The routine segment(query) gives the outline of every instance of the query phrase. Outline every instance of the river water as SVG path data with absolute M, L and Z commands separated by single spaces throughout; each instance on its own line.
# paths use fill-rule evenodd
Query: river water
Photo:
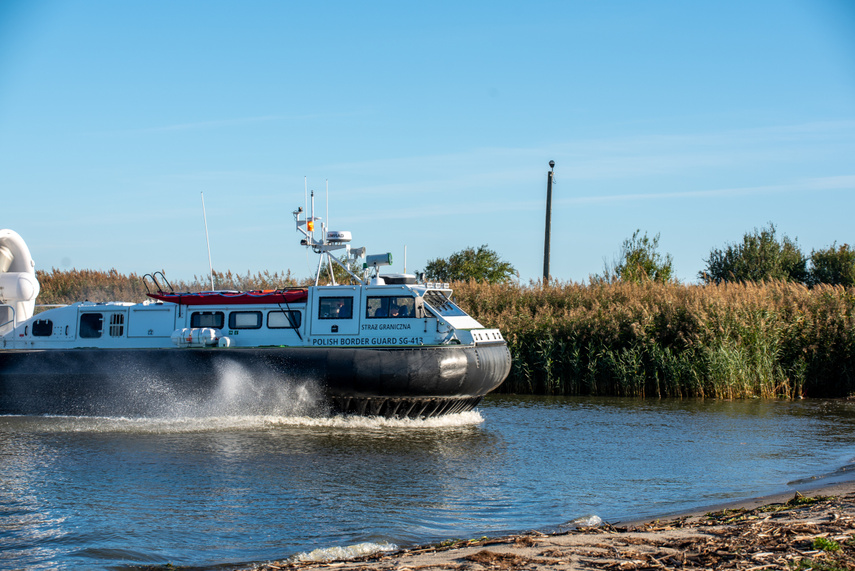
M 376 419 L 294 416 L 210 416 L 189 414 L 171 419 L 148 419 L 0 416 L 0 568 L 124 569 L 171 563 L 206 568 L 253 563 L 305 554 L 318 558 L 345 547 L 348 552 L 533 529 L 555 529 L 574 520 L 596 516 L 606 521 L 657 515 L 798 488 L 847 476 L 855 455 L 855 403 L 842 401 L 724 401 L 509 397 L 491 396 L 476 411 L 428 421 L 389 421 Z

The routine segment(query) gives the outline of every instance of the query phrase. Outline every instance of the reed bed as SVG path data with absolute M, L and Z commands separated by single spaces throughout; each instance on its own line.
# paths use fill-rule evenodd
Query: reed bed
M 533 394 L 637 396 L 641 397 L 784 398 L 849 396 L 855 389 L 855 289 L 823 285 L 810 289 L 802 285 L 781 282 L 711 285 L 646 283 L 518 285 L 518 284 L 454 283 L 457 303 L 488 327 L 498 327 L 508 339 L 513 358 L 513 370 L 500 392 Z
M 603 395 L 648 397 L 774 398 L 837 397 L 855 394 L 855 288 L 803 285 L 779 282 L 711 285 L 604 283 L 501 284 L 470 282 L 453 283 L 457 303 L 487 327 L 499 327 L 508 341 L 513 358 L 512 372 L 499 391 L 507 393 L 561 395 Z M 145 299 L 146 288 L 142 276 L 84 270 L 37 272 L 41 287 L 38 304 L 68 303 L 84 299 L 138 301 Z M 258 290 L 307 284 L 308 280 L 297 280 L 288 272 L 239 275 L 228 272 L 215 274 L 217 289 Z M 198 291 L 211 289 L 207 277 L 171 284 L 176 291 Z
M 136 274 L 124 275 L 113 269 L 109 271 L 78 270 L 62 271 L 55 268 L 50 271 L 36 271 L 36 276 L 42 288 L 36 302 L 41 305 L 66 304 L 84 300 L 96 302 L 117 301 L 141 302 L 148 298 L 145 294 L 157 292 L 157 287 L 149 274 L 141 275 Z M 279 273 L 271 273 L 267 271 L 243 275 L 230 272 L 214 272 L 214 277 L 216 289 L 244 291 L 274 289 L 308 284 L 308 280 L 298 280 L 292 277 L 290 271 Z M 210 276 L 196 277 L 191 281 L 178 281 L 169 283 L 176 292 L 194 292 L 211 290 Z M 157 277 L 160 286 L 168 290 L 167 284 L 159 273 Z

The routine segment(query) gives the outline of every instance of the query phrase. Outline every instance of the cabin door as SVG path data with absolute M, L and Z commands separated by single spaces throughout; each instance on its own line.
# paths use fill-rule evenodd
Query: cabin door
M 315 295 L 312 319 L 312 336 L 339 336 L 344 335 L 351 336 L 359 334 L 360 312 L 359 308 L 360 298 L 356 287 L 348 286 L 332 286 L 315 289 Z

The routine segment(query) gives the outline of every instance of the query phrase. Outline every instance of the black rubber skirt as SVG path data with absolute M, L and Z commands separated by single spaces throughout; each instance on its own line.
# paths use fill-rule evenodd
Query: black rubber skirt
M 428 417 L 473 409 L 487 393 L 498 387 L 510 372 L 511 358 L 505 343 L 491 345 L 393 348 L 194 348 L 144 349 L 0 350 L 0 414 L 137 416 L 170 415 L 197 404 L 226 413 L 277 413 L 301 399 L 310 403 L 308 413 L 329 412 L 396 417 Z

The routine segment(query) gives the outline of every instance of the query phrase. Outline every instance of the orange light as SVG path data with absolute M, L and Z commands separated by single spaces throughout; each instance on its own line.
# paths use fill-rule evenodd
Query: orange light
M 314 230 L 314 222 L 313 220 L 309 220 L 307 223 L 307 227 L 310 232 L 313 232 Z

